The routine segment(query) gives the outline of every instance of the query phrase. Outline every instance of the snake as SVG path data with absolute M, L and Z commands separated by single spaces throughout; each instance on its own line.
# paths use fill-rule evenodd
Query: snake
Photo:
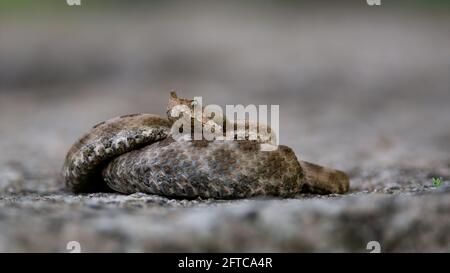
M 286 145 L 278 145 L 277 149 L 267 150 L 262 148 L 263 141 L 244 139 L 215 139 L 211 140 L 179 139 L 173 136 L 172 126 L 176 120 L 170 112 L 179 105 L 193 105 L 193 100 L 180 98 L 172 91 L 167 108 L 167 117 L 145 113 L 125 115 L 104 121 L 94 126 L 71 146 L 65 158 L 62 172 L 66 187 L 71 191 L 77 193 L 102 192 L 117 192 L 125 194 L 144 193 L 174 198 L 194 199 L 199 198 L 229 199 L 267 196 L 292 197 L 301 193 L 324 194 L 343 194 L 349 190 L 349 176 L 343 172 L 298 159 L 294 151 Z

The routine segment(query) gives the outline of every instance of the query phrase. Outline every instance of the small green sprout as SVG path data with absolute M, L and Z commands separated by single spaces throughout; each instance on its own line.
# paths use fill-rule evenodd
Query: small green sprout
M 442 178 L 432 178 L 432 182 L 434 187 L 438 187 L 442 185 Z

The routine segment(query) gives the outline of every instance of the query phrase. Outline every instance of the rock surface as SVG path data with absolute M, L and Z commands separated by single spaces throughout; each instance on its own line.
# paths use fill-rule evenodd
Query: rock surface
M 236 8 L 211 5 L 207 7 L 173 5 L 149 9 L 146 14 L 133 10 L 86 14 L 79 20 L 71 16 L 62 24 L 59 16 L 45 16 L 20 20 L 0 16 L 0 252 L 67 252 L 66 245 L 69 241 L 79 241 L 83 252 L 122 251 L 228 251 L 365 252 L 368 241 L 380 241 L 382 252 L 450 252 L 450 88 L 449 13 L 400 11 L 387 8 L 381 14 L 355 9 L 271 9 L 248 7 Z M 328 196 L 302 195 L 289 199 L 261 198 L 229 201 L 211 200 L 175 200 L 144 194 L 121 195 L 112 193 L 72 194 L 65 189 L 60 174 L 65 154 L 73 142 L 93 125 L 114 116 L 139 112 L 164 114 L 168 91 L 173 87 L 183 96 L 204 96 L 204 104 L 280 104 L 280 143 L 291 146 L 300 158 L 347 171 L 352 180 L 349 194 Z M 444 182 L 439 186 L 433 185 L 432 178 L 440 178 Z

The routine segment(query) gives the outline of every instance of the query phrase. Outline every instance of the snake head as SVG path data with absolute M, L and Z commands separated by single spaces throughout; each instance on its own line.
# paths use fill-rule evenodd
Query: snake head
M 182 114 L 186 114 L 187 117 L 194 117 L 194 106 L 196 105 L 196 101 L 191 99 L 179 98 L 176 93 L 175 91 L 171 91 L 170 94 L 169 101 L 167 107 L 167 116 L 168 118 L 172 123 L 179 118 Z

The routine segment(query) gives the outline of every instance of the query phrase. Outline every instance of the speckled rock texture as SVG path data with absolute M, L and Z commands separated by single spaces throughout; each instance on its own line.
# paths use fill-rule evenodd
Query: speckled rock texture
M 175 4 L 113 12 L 104 10 L 63 17 L 64 13 L 18 17 L 0 16 L 0 252 L 67 252 L 66 246 L 69 241 L 79 241 L 82 252 L 202 251 L 365 252 L 368 241 L 379 241 L 382 252 L 450 252 L 450 66 L 449 35 L 450 13 L 445 10 L 423 10 L 393 9 L 383 2 L 383 9 L 351 8 L 346 6 L 270 8 L 251 6 L 191 5 Z M 88 193 L 75 194 L 67 190 L 60 174 L 68 148 L 84 133 L 100 121 L 130 113 L 150 113 L 164 115 L 168 91 L 174 87 L 185 97 L 203 96 L 204 104 L 280 104 L 280 143 L 292 148 L 298 158 L 342 170 L 349 174 L 351 182 L 349 193 L 329 195 L 300 194 L 286 198 L 248 198 L 239 200 L 173 199 L 150 194 Z M 441 184 L 433 183 L 433 178 L 441 178 Z

